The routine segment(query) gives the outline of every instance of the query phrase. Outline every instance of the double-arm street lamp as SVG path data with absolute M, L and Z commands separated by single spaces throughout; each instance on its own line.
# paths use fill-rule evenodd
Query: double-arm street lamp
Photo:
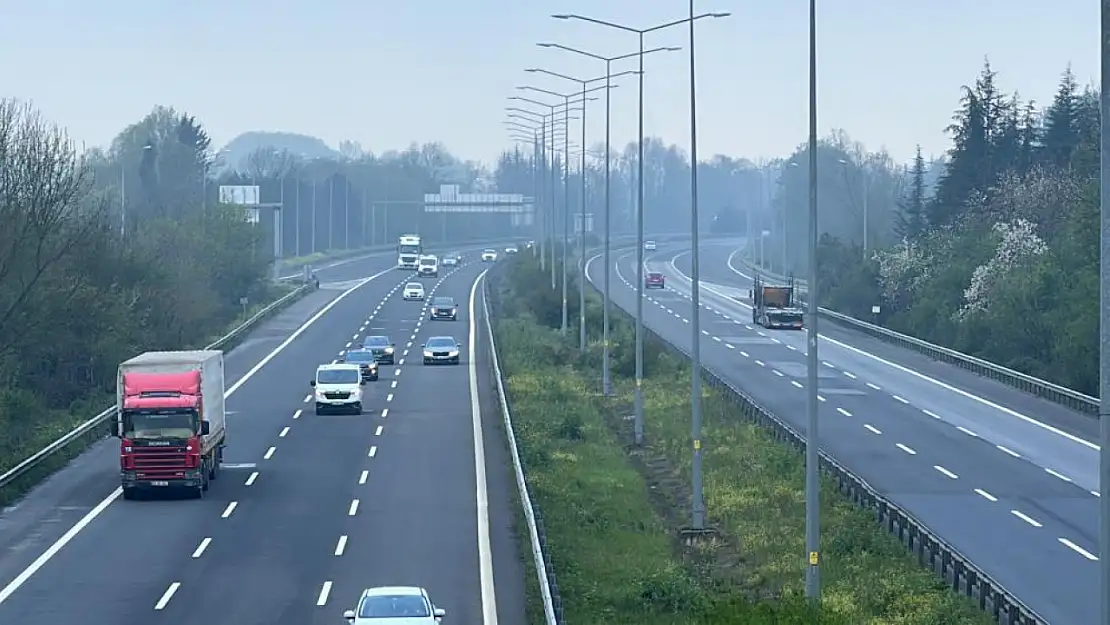
M 581 188 L 579 250 L 581 256 L 579 266 L 579 347 L 581 352 L 585 353 L 587 340 L 586 333 L 586 308 L 585 301 L 586 279 L 585 262 L 586 210 L 587 195 L 586 190 L 586 155 L 587 151 L 584 147 L 580 154 L 580 168 Z M 609 105 L 611 88 L 615 87 L 611 82 L 612 78 L 639 73 L 633 70 L 626 71 L 615 74 L 606 73 L 606 75 L 590 79 L 581 79 L 557 72 L 538 68 L 532 68 L 525 70 L 532 73 L 540 73 L 578 83 L 581 87 L 582 98 L 585 99 L 588 92 L 588 85 L 600 81 L 606 81 L 602 88 L 606 88 L 606 112 L 607 138 L 608 134 Z M 581 126 L 581 146 L 587 146 L 585 112 L 585 106 L 583 106 L 583 120 Z M 608 179 L 605 184 L 608 188 Z
M 612 396 L 610 353 L 611 251 L 611 120 L 610 93 L 606 90 L 604 202 L 605 211 L 604 222 L 604 244 L 603 261 L 605 270 L 603 281 L 603 338 L 602 394 L 606 396 Z M 606 64 L 605 85 L 611 85 L 613 62 L 639 56 L 641 70 L 631 72 L 642 76 L 642 56 L 656 52 L 679 51 L 679 47 L 661 47 L 620 55 L 607 57 L 576 48 L 556 43 L 537 43 L 539 47 L 559 49 L 602 61 Z M 639 421 L 640 426 L 637 430 L 637 443 L 642 439 L 642 421 Z M 643 94 L 643 81 L 641 80 L 639 93 L 642 102 Z M 638 142 L 642 144 L 643 140 L 641 122 Z
M 692 9 L 688 17 L 659 24 L 646 28 L 635 28 L 620 24 L 576 14 L 553 14 L 554 19 L 584 21 L 638 35 L 639 79 L 638 138 L 637 275 L 636 336 L 634 407 L 634 431 L 636 444 L 642 444 L 644 424 L 642 383 L 643 379 L 644 222 L 643 198 L 644 192 L 643 168 L 644 164 L 643 126 L 644 120 L 643 76 L 644 38 L 646 34 L 685 24 L 691 24 L 700 19 L 728 17 L 729 13 L 711 13 L 695 14 Z M 693 505 L 693 526 L 695 530 L 703 530 L 705 513 L 701 469 L 700 363 L 699 334 L 696 328 L 693 333 L 692 375 L 693 379 L 692 386 Z M 693 320 L 697 320 L 700 315 L 698 296 L 699 290 L 697 271 L 698 251 L 696 247 L 692 249 L 693 259 L 693 281 L 692 292 L 694 300 Z M 697 164 L 696 154 L 692 153 L 691 170 L 696 173 Z M 692 206 L 693 219 L 697 218 L 696 206 Z M 611 271 L 611 267 L 606 266 L 605 272 Z M 697 228 L 694 220 L 695 238 Z M 695 112 L 691 110 L 692 120 Z
M 562 244 L 562 301 L 561 334 L 566 335 L 568 328 L 568 303 L 567 282 L 568 278 L 567 265 L 568 259 L 570 198 L 569 181 L 569 147 L 564 145 L 563 173 L 564 181 L 563 239 Z M 530 91 L 563 98 L 564 102 L 564 125 L 569 135 L 569 114 L 572 98 L 581 95 L 582 125 L 585 126 L 585 112 L 588 93 L 602 89 L 607 90 L 618 87 L 614 85 L 603 85 L 590 89 L 583 89 L 580 93 L 561 93 L 528 85 L 518 87 L 519 90 Z

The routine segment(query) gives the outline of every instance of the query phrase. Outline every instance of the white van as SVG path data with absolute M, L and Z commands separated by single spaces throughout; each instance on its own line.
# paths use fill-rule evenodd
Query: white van
M 433 255 L 423 255 L 418 258 L 417 273 L 419 277 L 438 277 L 438 267 L 439 263 L 437 257 Z

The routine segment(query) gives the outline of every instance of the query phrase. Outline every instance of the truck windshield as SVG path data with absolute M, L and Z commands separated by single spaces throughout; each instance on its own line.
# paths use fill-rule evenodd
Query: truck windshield
M 123 414 L 123 437 L 131 440 L 144 439 L 187 439 L 193 437 L 197 430 L 197 411 L 186 409 L 179 410 L 126 410 Z
M 317 384 L 358 384 L 360 381 L 360 371 L 353 369 L 326 369 L 317 371 Z
M 421 250 L 420 246 L 414 245 L 399 245 L 399 253 L 404 254 L 418 254 Z

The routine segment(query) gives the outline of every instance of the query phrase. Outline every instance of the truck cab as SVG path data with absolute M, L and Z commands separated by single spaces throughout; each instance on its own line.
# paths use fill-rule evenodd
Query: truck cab
M 786 285 L 769 285 L 764 282 L 761 276 L 756 275 L 753 282 L 753 288 L 750 294 L 752 301 L 752 317 L 753 323 L 769 329 L 804 329 L 804 312 L 797 304 L 795 300 L 795 289 L 793 277 L 789 277 Z
M 398 240 L 398 267 L 402 269 L 416 270 L 418 267 L 418 260 L 423 251 L 421 238 L 417 235 L 401 235 Z

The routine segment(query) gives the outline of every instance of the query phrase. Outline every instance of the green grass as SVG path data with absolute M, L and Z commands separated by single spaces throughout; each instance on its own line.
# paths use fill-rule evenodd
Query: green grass
M 830 481 L 823 482 L 823 607 L 815 613 L 801 598 L 804 575 L 804 504 L 803 457 L 775 441 L 769 432 L 741 420 L 734 407 L 713 389 L 705 389 L 702 406 L 705 419 L 704 481 L 710 521 L 720 533 L 692 549 L 676 540 L 678 528 L 689 522 L 689 366 L 656 344 L 645 346 L 645 404 L 647 447 L 633 451 L 626 416 L 631 410 L 631 335 L 626 318 L 617 318 L 613 334 L 615 398 L 598 397 L 599 347 L 592 344 L 588 355 L 578 355 L 576 337 L 557 334 L 559 299 L 545 287 L 531 256 L 520 256 L 494 278 L 496 332 L 517 434 L 535 498 L 543 514 L 567 621 L 570 625 L 736 623 L 891 625 L 984 625 L 993 621 L 918 565 L 898 542 L 878 526 L 870 515 L 838 494 Z M 536 584 L 529 580 L 529 623 L 542 623 Z M 597 336 L 598 299 L 591 295 L 586 312 L 591 336 Z

